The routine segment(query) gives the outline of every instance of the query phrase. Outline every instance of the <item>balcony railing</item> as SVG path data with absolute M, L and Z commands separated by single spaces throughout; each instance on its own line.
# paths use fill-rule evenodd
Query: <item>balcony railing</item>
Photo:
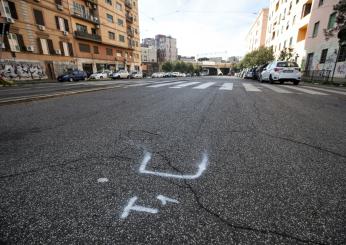
M 128 14 L 126 14 L 126 21 L 130 23 L 133 23 L 134 19 L 133 16 L 132 16 Z
M 131 9 L 132 9 L 132 1 L 128 0 L 125 0 L 125 6 Z
M 76 9 L 72 7 L 72 15 L 73 17 L 81 19 L 95 24 L 100 24 L 99 19 L 96 17 L 90 14 L 81 13 Z
M 75 37 L 79 39 L 81 39 L 97 42 L 102 42 L 101 36 L 100 36 L 96 34 L 91 34 L 86 32 L 78 31 L 73 32 L 75 33 Z
M 128 36 L 133 37 L 134 37 L 134 31 L 130 29 L 128 29 L 127 32 Z

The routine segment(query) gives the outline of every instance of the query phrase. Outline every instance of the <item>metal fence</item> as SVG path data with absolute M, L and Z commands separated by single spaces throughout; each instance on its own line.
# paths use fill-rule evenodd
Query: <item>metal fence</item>
M 320 81 L 327 82 L 330 80 L 332 71 L 330 70 L 307 70 L 303 72 L 303 79 L 311 81 Z

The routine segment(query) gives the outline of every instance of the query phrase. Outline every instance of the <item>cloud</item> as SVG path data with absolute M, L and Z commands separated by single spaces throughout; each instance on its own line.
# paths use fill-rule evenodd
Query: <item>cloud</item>
M 236 3 L 228 0 L 216 0 L 212 1 L 202 0 L 197 1 L 185 0 L 178 0 L 174 1 L 168 0 L 142 0 L 139 7 L 140 15 L 141 38 L 153 37 L 157 34 L 163 34 L 170 35 L 177 38 L 178 49 L 180 55 L 197 55 L 197 54 L 218 52 L 227 50 L 228 56 L 239 55 L 243 55 L 245 51 L 245 37 L 252 23 L 256 17 L 253 13 L 258 13 L 260 9 L 269 5 L 269 1 L 265 0 L 243 0 Z

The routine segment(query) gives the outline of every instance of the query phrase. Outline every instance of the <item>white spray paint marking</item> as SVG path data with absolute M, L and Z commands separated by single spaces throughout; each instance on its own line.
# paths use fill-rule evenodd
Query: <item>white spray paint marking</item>
M 281 88 L 279 86 L 275 86 L 267 84 L 263 84 L 260 86 L 263 86 L 268 88 L 274 91 L 274 92 L 288 94 L 293 93 L 289 91 Z
M 220 90 L 229 90 L 229 91 L 233 90 L 233 83 L 224 83 L 222 87 L 221 86 Z
M 128 203 L 120 217 L 122 219 L 126 219 L 129 215 L 131 211 L 144 212 L 153 214 L 157 214 L 159 210 L 157 209 L 149 208 L 142 206 L 134 205 L 138 198 L 138 197 L 134 196 L 136 197 L 131 198 Z
M 184 83 L 186 81 L 179 81 L 181 82 L 166 83 L 160 84 L 149 86 L 147 87 L 150 88 L 158 88 L 168 86 L 180 84 Z
M 205 83 L 196 87 L 192 88 L 195 89 L 205 89 L 210 87 L 216 83 L 214 82 L 207 82 L 209 83 Z
M 146 170 L 146 168 L 148 164 L 151 159 L 151 153 L 147 152 L 146 152 L 143 159 L 139 169 L 139 172 L 143 174 L 147 174 L 157 176 L 169 178 L 184 179 L 192 180 L 195 179 L 199 178 L 206 169 L 208 162 L 208 158 L 207 154 L 203 153 L 203 158 L 201 162 L 198 166 L 198 171 L 193 175 L 187 175 L 173 174 L 167 173 L 157 172 Z
M 188 82 L 190 83 L 186 83 L 179 85 L 171 87 L 169 88 L 173 88 L 177 89 L 186 87 L 199 84 L 201 82 Z
M 251 92 L 262 92 L 262 91 L 253 85 L 248 83 L 243 83 L 243 85 L 246 91 Z
M 290 86 L 286 86 L 286 88 L 295 90 L 305 93 L 313 95 L 327 95 L 327 94 L 319 92 L 313 90 L 305 89 L 300 87 Z
M 161 204 L 165 206 L 165 204 L 166 206 L 168 202 L 172 203 L 179 204 L 179 201 L 178 201 L 174 199 L 169 198 L 162 195 L 158 195 L 157 198 L 159 200 L 163 203 Z
M 99 183 L 105 183 L 109 181 L 108 178 L 100 178 L 96 181 Z

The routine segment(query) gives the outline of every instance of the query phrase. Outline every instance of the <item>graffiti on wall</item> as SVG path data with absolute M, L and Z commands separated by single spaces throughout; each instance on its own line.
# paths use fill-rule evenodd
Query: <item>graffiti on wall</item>
M 46 76 L 44 66 L 40 63 L 39 63 L 17 62 L 3 62 L 5 63 L 0 63 L 0 76 L 11 80 L 20 80 L 45 79 L 48 77 Z
M 338 65 L 336 70 L 337 72 L 337 74 L 342 75 L 346 75 L 346 63 L 343 63 Z

